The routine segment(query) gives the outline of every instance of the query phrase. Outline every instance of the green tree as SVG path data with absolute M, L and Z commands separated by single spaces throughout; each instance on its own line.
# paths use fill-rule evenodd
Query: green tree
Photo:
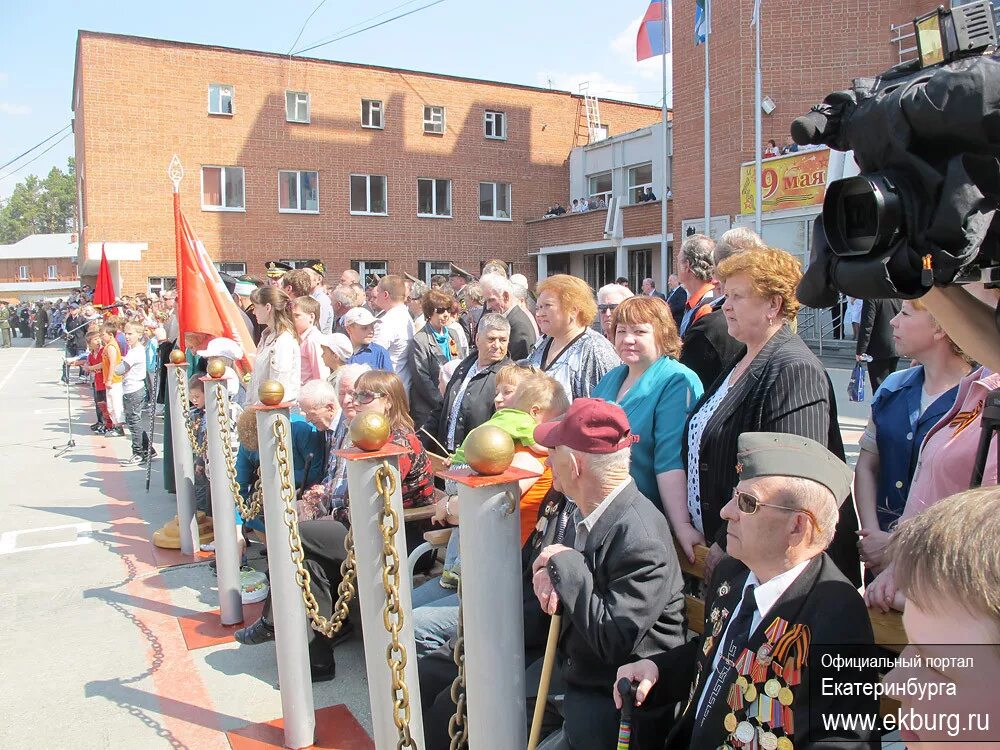
M 0 204 L 0 243 L 9 244 L 35 233 L 57 233 L 75 231 L 77 196 L 74 159 L 70 158 L 65 172 L 56 167 L 52 168 L 47 177 L 43 180 L 34 175 L 30 175 L 16 185 L 9 199 Z

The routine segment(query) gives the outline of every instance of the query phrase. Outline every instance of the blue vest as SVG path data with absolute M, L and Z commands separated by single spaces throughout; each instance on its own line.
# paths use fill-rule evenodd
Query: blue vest
M 953 405 L 958 389 L 958 385 L 940 395 L 921 415 L 920 403 L 924 381 L 924 366 L 918 366 L 893 373 L 885 380 L 876 393 L 872 402 L 872 418 L 876 428 L 876 439 L 879 457 L 879 469 L 876 504 L 880 528 L 885 531 L 891 530 L 902 515 L 922 442 L 927 433 Z

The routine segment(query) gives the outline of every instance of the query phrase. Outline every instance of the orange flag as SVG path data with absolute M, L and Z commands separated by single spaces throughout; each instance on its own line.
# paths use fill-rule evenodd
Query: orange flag
M 178 193 L 174 193 L 174 207 L 176 240 L 179 341 L 183 342 L 185 333 L 202 333 L 217 337 L 228 337 L 240 344 L 244 353 L 243 365 L 246 370 L 251 369 L 256 350 L 251 333 L 204 246 L 195 236 L 190 226 L 180 210 Z

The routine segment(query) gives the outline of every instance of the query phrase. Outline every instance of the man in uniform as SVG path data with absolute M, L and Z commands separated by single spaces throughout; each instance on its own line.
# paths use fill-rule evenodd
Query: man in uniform
M 718 564 L 708 588 L 703 635 L 687 644 L 620 668 L 616 680 L 626 677 L 636 685 L 636 705 L 656 707 L 686 700 L 686 705 L 665 743 L 666 750 L 698 750 L 739 747 L 769 750 L 799 750 L 837 747 L 843 750 L 874 750 L 879 747 L 878 736 L 867 731 L 832 729 L 819 725 L 820 717 L 862 715 L 877 711 L 877 699 L 856 694 L 828 695 L 815 675 L 821 664 L 810 664 L 810 644 L 872 646 L 873 636 L 869 615 L 860 595 L 824 552 L 832 540 L 842 504 L 851 491 L 852 471 L 818 442 L 797 435 L 759 432 L 740 435 L 738 458 L 741 479 L 721 515 L 728 523 L 728 556 Z M 613 689 L 618 706 L 622 697 Z
M 334 311 L 331 299 L 324 285 L 325 265 L 321 260 L 309 260 L 307 267 L 314 283 L 310 296 L 320 304 L 320 315 L 315 325 L 323 334 L 332 334 L 334 327 Z
M 36 348 L 44 347 L 45 343 L 46 335 L 50 319 L 48 311 L 44 303 L 39 302 L 36 309 L 35 326 L 35 344 Z
M 11 336 L 11 310 L 6 300 L 0 300 L 0 347 L 9 349 L 12 345 Z
M 282 278 L 286 272 L 291 271 L 292 267 L 288 264 L 279 260 L 277 261 L 270 261 L 265 263 L 266 274 L 267 278 L 267 285 L 280 287 Z

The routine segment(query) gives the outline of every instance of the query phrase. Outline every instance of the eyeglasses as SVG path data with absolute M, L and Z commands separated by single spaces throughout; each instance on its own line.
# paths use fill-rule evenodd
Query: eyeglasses
M 597 309 L 601 312 L 613 312 L 618 306 L 617 302 L 614 304 L 599 304 Z
M 733 497 L 736 499 L 738 509 L 743 513 L 749 515 L 754 515 L 760 506 L 774 508 L 796 513 L 803 513 L 810 519 L 817 533 L 822 533 L 822 529 L 813 513 L 804 509 L 768 503 L 763 502 L 753 494 L 734 489 Z
M 385 397 L 387 394 L 383 392 L 379 392 L 364 390 L 356 390 L 353 395 L 354 401 L 358 404 L 363 405 L 367 405 L 371 403 L 376 399 Z
M 434 313 L 437 314 L 443 314 L 447 312 L 451 312 L 451 309 L 446 307 L 437 307 L 435 308 L 434 309 Z

